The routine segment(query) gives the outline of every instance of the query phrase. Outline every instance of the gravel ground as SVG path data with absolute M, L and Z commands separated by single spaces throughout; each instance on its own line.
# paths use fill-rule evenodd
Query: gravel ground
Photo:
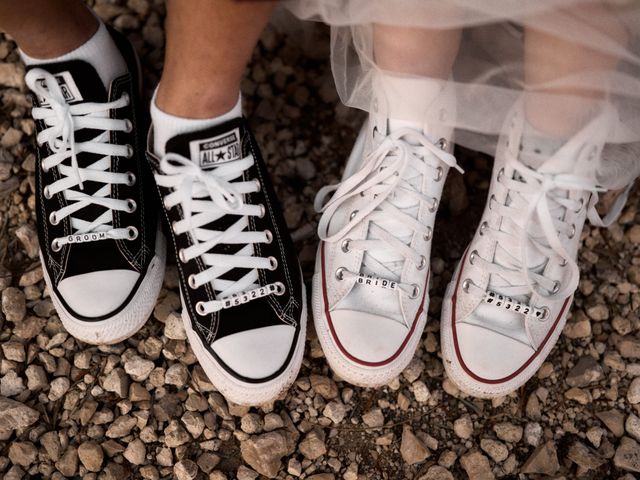
M 483 209 L 492 159 L 467 151 L 456 152 L 467 175 L 451 173 L 437 224 L 432 263 L 431 316 L 415 359 L 400 377 L 381 389 L 358 389 L 333 378 L 311 328 L 301 375 L 283 400 L 252 410 L 228 403 L 208 382 L 187 343 L 179 318 L 179 301 L 175 268 L 170 266 L 154 316 L 134 338 L 112 347 L 91 347 L 75 341 L 63 329 L 45 289 L 38 260 L 35 223 L 33 122 L 29 118 L 21 67 L 12 42 L 0 36 L 0 293 L 0 471 L 4 479 L 81 477 L 85 479 L 163 478 L 220 480 L 265 478 L 329 480 L 398 479 L 444 480 L 449 479 L 536 478 L 633 479 L 640 470 L 640 346 L 638 310 L 640 303 L 640 232 L 637 191 L 632 196 L 619 222 L 607 230 L 586 227 L 580 259 L 582 278 L 571 317 L 555 350 L 536 376 L 519 393 L 490 402 L 463 396 L 445 377 L 439 351 L 439 313 L 444 289 Z M 327 61 L 328 33 L 320 26 L 303 37 L 285 37 L 268 29 L 263 36 L 243 86 L 248 113 L 274 178 L 307 280 L 311 278 L 316 244 L 313 199 L 319 187 L 336 181 L 364 115 L 338 104 Z M 149 90 L 158 78 L 162 58 L 164 6 L 161 0 L 97 1 L 99 15 L 127 33 L 141 54 Z

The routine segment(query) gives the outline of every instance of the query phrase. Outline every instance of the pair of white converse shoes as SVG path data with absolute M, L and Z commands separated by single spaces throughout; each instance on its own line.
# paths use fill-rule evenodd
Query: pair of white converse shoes
M 442 356 L 447 375 L 463 392 L 482 398 L 498 397 L 516 390 L 533 376 L 555 344 L 565 323 L 580 276 L 576 260 L 582 228 L 587 218 L 598 227 L 612 222 L 627 198 L 622 194 L 608 219 L 602 220 L 594 209 L 599 189 L 593 172 L 605 141 L 603 123 L 611 112 L 603 112 L 550 156 L 521 150 L 524 117 L 522 104 L 514 106 L 499 142 L 487 203 L 477 230 L 457 268 L 443 300 L 441 331 Z M 330 367 L 344 380 L 363 386 L 383 386 L 399 374 L 412 359 L 427 319 L 430 253 L 435 216 L 448 170 L 452 167 L 460 170 L 451 152 L 451 131 L 425 127 L 422 132 L 406 129 L 388 131 L 386 114 L 373 111 L 350 156 L 341 184 L 321 190 L 316 203 L 323 213 L 319 226 L 320 243 L 313 282 L 313 304 L 316 330 Z M 437 107 L 446 114 L 453 113 L 446 101 Z M 325 196 L 333 190 L 333 197 L 321 208 Z

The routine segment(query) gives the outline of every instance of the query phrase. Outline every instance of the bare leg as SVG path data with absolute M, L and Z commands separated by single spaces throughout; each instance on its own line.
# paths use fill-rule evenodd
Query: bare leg
M 256 1 L 235 2 L 231 0 L 188 0 L 168 0 L 166 29 L 167 37 L 165 64 L 156 100 L 158 108 L 175 116 L 194 118 L 211 118 L 229 111 L 237 102 L 240 86 L 240 81 L 260 34 L 268 21 L 274 6 L 274 2 Z
M 589 118 L 595 105 L 606 95 L 607 88 L 606 79 L 602 79 L 602 85 L 590 89 L 550 87 L 546 88 L 545 84 L 566 77 L 600 71 L 612 71 L 619 59 L 606 54 L 532 28 L 527 27 L 525 33 L 524 51 L 525 59 L 525 80 L 528 90 L 526 105 L 527 118 L 531 125 L 540 131 L 556 137 L 566 137 L 578 130 Z M 623 27 L 608 13 L 606 8 L 597 3 L 589 8 L 582 6 L 580 12 L 573 13 L 580 21 L 606 31 L 610 38 L 624 44 L 627 35 Z M 534 92 L 560 94 L 551 101 L 541 100 Z
M 374 27 L 374 50 L 376 63 L 381 69 L 396 73 L 417 75 L 434 78 L 448 79 L 459 48 L 461 36 L 461 30 L 442 30 L 402 27 L 377 24 Z
M 81 0 L 0 0 L 0 28 L 14 38 L 19 46 L 27 55 L 42 59 L 53 58 L 64 54 L 80 46 L 94 34 L 98 26 L 98 22 Z

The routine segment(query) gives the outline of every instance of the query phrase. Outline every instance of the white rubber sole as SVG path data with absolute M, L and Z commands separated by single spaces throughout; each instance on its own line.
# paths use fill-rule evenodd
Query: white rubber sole
M 226 399 L 240 405 L 249 406 L 256 406 L 268 403 L 278 399 L 293 383 L 297 378 L 302 362 L 306 338 L 307 312 L 306 287 L 302 282 L 302 312 L 300 330 L 294 352 L 287 369 L 275 378 L 263 383 L 254 383 L 244 382 L 229 374 L 210 354 L 203 344 L 201 338 L 197 335 L 192 327 L 191 319 L 183 307 L 182 311 L 182 317 L 189 342 L 200 365 L 211 382 Z
M 557 342 L 566 322 L 566 313 L 559 323 L 541 351 L 522 372 L 510 380 L 496 384 L 482 382 L 475 379 L 465 372 L 456 355 L 451 324 L 452 320 L 452 299 L 460 268 L 459 263 L 447 288 L 443 301 L 441 323 L 441 349 L 444 367 L 448 378 L 464 393 L 475 397 L 489 399 L 505 396 L 517 390 L 533 377 L 544 362 Z M 520 367 L 515 365 L 514 372 Z
M 400 375 L 411 361 L 416 351 L 426 324 L 429 299 L 428 293 L 426 296 L 423 311 L 417 321 L 415 330 L 402 351 L 393 361 L 383 366 L 375 367 L 369 367 L 355 363 L 343 354 L 333 340 L 325 313 L 325 308 L 322 290 L 322 274 L 320 262 L 320 245 L 316 257 L 315 273 L 312 284 L 312 301 L 315 329 L 326 359 L 332 371 L 342 379 L 354 385 L 364 387 L 380 387 L 388 384 L 395 378 Z
M 64 327 L 73 337 L 86 343 L 97 345 L 106 345 L 118 343 L 134 335 L 146 322 L 153 312 L 164 278 L 166 255 L 166 241 L 160 229 L 157 230 L 156 237 L 155 254 L 148 267 L 144 278 L 127 306 L 114 316 L 103 320 L 94 322 L 78 319 L 65 308 L 53 289 L 47 270 L 43 267 L 44 277 L 50 292 L 54 306 Z M 40 257 L 42 264 L 42 255 L 40 251 Z

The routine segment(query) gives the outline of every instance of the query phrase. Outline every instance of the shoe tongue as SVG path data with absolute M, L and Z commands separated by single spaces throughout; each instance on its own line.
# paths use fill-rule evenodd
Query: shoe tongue
M 190 159 L 204 170 L 213 169 L 220 165 L 239 160 L 244 157 L 242 140 L 246 129 L 245 120 L 241 118 L 236 118 L 218 125 L 177 135 L 167 142 L 166 151 L 175 153 Z
M 28 70 L 38 68 L 46 71 L 52 74 L 56 79 L 65 99 L 68 104 L 74 104 L 84 102 L 106 103 L 108 100 L 108 95 L 107 88 L 104 84 L 93 66 L 86 62 L 78 60 L 41 64 L 35 64 L 28 67 Z M 46 104 L 43 98 L 38 98 L 38 102 L 41 106 Z M 37 82 L 43 86 L 44 79 L 38 79 Z

